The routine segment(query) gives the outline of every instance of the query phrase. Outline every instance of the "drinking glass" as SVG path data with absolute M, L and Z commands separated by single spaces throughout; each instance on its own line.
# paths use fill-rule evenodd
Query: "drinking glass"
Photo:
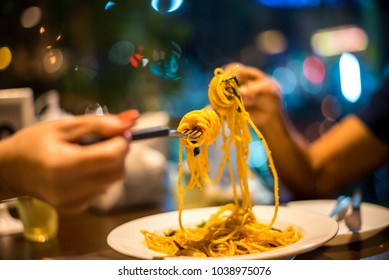
M 56 211 L 53 207 L 46 203 L 42 201 L 31 197 L 26 196 L 22 197 L 18 197 L 17 202 L 17 207 L 19 215 L 24 227 L 23 236 L 28 240 L 36 242 L 44 243 L 57 236 L 58 228 L 58 215 Z

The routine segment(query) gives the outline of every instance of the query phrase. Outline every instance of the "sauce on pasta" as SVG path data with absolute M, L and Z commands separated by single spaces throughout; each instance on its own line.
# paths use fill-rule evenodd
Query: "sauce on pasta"
M 179 207 L 178 211 L 179 228 L 163 235 L 148 231 L 143 231 L 147 245 L 150 249 L 170 255 L 185 255 L 199 257 L 224 257 L 262 252 L 286 246 L 295 242 L 301 238 L 301 233 L 291 226 L 281 230 L 272 228 L 277 216 L 279 203 L 278 188 L 278 178 L 269 148 L 263 136 L 253 123 L 245 109 L 240 95 L 238 81 L 233 75 L 234 67 L 229 73 L 225 73 L 223 69 L 217 68 L 209 85 L 208 96 L 212 109 L 195 110 L 188 113 L 182 118 L 177 130 L 181 132 L 187 129 L 193 130 L 201 129 L 202 134 L 197 140 L 180 139 L 179 148 L 179 168 L 178 177 Z M 263 143 L 268 157 L 268 163 L 274 179 L 274 214 L 269 224 L 259 223 L 253 212 L 248 183 L 248 176 L 252 176 L 247 162 L 251 137 L 249 127 L 251 127 Z M 210 180 L 219 181 L 225 165 L 228 168 L 233 190 L 234 202 L 222 206 L 203 224 L 193 228 L 187 228 L 183 227 L 182 214 L 184 203 L 184 193 L 196 187 L 202 189 Z M 208 146 L 214 143 L 220 133 L 222 138 L 222 150 L 224 155 L 220 164 L 218 176 L 214 178 L 208 178 Z M 184 162 L 183 153 L 185 149 L 186 160 L 191 176 L 189 182 L 182 187 L 184 168 Z M 229 154 L 231 149 L 235 149 L 237 174 L 235 178 Z

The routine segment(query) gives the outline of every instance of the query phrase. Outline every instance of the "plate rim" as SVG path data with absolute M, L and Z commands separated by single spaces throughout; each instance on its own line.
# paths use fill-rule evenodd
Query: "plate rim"
M 322 219 L 322 221 L 327 221 L 327 234 L 319 241 L 309 242 L 300 246 L 302 241 L 306 237 L 305 233 L 302 239 L 296 242 L 278 250 L 274 250 L 260 253 L 237 256 L 229 257 L 208 257 L 204 259 L 232 259 L 236 260 L 265 259 L 271 259 L 290 258 L 303 253 L 316 249 L 335 237 L 339 229 L 338 223 L 324 214 L 298 209 L 293 209 L 294 214 L 303 214 Z M 165 216 L 166 219 L 169 215 L 174 215 L 178 213 L 178 211 L 169 211 L 146 216 L 123 223 L 112 230 L 107 237 L 107 244 L 114 250 L 125 255 L 140 259 L 195 259 L 192 257 L 177 257 L 169 256 L 165 254 L 153 251 L 146 247 L 144 251 L 150 251 L 150 254 L 139 252 L 138 254 L 130 253 L 118 245 L 115 236 L 127 227 L 145 222 L 151 219 L 157 219 Z M 221 206 L 212 206 L 206 207 L 188 209 L 184 209 L 184 215 L 187 215 L 203 211 L 209 215 L 218 210 Z M 296 220 L 291 222 L 287 221 L 283 221 L 279 216 L 284 217 L 291 208 L 287 208 L 287 206 L 279 206 L 279 208 L 276 223 L 288 223 L 295 226 L 300 227 L 301 223 Z M 274 205 L 253 205 L 253 211 L 260 222 L 261 221 L 266 219 L 259 219 L 257 213 L 259 211 L 274 211 Z M 155 230 L 160 230 L 163 228 L 155 228 Z M 176 220 L 177 226 L 178 228 L 178 220 Z M 165 229 L 169 228 L 167 225 Z M 150 228 L 144 228 L 151 230 Z
M 352 232 L 338 232 L 334 238 L 325 244 L 325 246 L 335 246 L 344 245 L 356 242 L 365 240 L 372 237 L 376 235 L 382 231 L 389 226 L 389 218 L 388 221 L 385 223 L 368 228 L 360 231 L 358 236 L 353 236 Z M 297 207 L 303 204 L 309 205 L 315 203 L 315 204 L 322 203 L 332 203 L 335 207 L 336 199 L 311 199 L 307 200 L 302 200 L 290 201 L 285 205 L 290 208 L 301 209 Z M 373 210 L 387 212 L 389 217 L 389 208 L 381 205 L 368 202 L 362 202 L 361 209 L 368 209 L 368 211 L 375 211 Z M 338 228 L 341 229 L 341 227 Z

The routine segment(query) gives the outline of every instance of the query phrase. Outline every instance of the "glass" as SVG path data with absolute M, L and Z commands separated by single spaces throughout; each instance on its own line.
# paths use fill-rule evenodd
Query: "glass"
M 20 220 L 14 218 L 9 212 L 9 208 L 14 201 L 9 201 L 11 202 L 5 201 L 7 202 L 0 202 L 0 235 L 5 235 L 10 234 L 19 233 L 23 231 L 23 226 Z
M 17 202 L 17 207 L 20 218 L 22 221 L 24 228 L 23 234 L 26 239 L 31 241 L 43 243 L 49 241 L 57 236 L 58 228 L 58 215 L 56 211 L 53 207 L 46 203 L 40 200 L 30 197 L 18 197 Z

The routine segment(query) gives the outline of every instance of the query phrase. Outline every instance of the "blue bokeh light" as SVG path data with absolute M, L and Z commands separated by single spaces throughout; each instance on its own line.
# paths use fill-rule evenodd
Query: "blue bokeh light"
M 109 10 L 111 7 L 116 5 L 116 3 L 112 1 L 108 1 L 105 6 L 105 10 Z
M 305 6 L 313 7 L 317 7 L 321 4 L 321 0 L 257 0 L 257 1 L 266 6 L 273 7 L 307 7 Z
M 177 10 L 182 6 L 183 2 L 183 0 L 151 0 L 151 5 L 153 8 L 155 10 L 159 12 L 164 12 L 169 13 L 173 12 Z
M 248 166 L 252 168 L 260 168 L 265 165 L 267 164 L 267 155 L 262 142 L 258 140 L 255 140 L 250 143 L 250 152 L 248 160 Z
M 318 8 L 322 5 L 324 5 L 332 7 L 337 6 L 346 1 L 342 0 L 257 0 L 257 2 L 265 6 L 272 7 L 284 8 L 293 7 L 298 8 L 305 7 L 309 7 Z

